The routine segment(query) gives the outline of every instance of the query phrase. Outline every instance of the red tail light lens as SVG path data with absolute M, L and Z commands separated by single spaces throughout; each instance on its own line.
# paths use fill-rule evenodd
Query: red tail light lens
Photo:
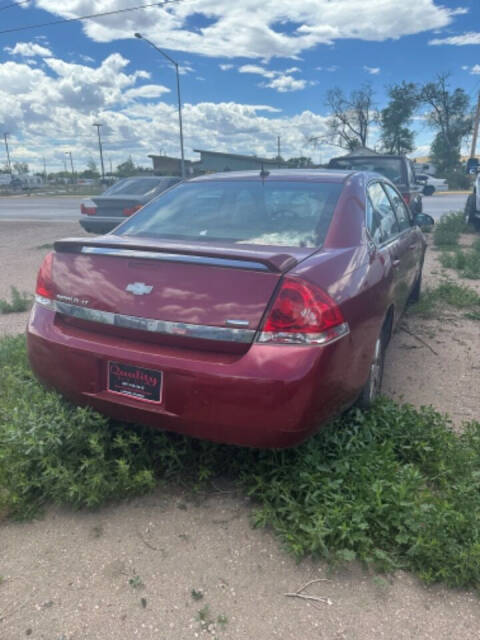
M 81 203 L 81 213 L 85 215 L 95 215 L 97 211 L 97 207 L 96 206 L 93 202 L 89 201 L 86 201 Z
M 44 298 L 54 299 L 55 297 L 52 272 L 53 268 L 53 262 L 54 252 L 48 253 L 43 262 L 38 273 L 36 288 L 36 295 L 40 296 Z
M 142 208 L 143 205 L 135 205 L 135 206 L 128 208 L 123 209 L 123 215 L 128 217 L 129 216 L 133 215 L 135 212 Z
M 340 337 L 348 333 L 348 326 L 338 305 L 321 289 L 309 283 L 289 277 L 284 280 L 265 321 L 261 332 L 257 338 L 259 342 L 268 342 L 290 344 L 324 344 Z
M 404 201 L 408 205 L 410 205 L 411 199 L 411 194 L 409 193 L 404 193 L 403 195 L 402 193 Z

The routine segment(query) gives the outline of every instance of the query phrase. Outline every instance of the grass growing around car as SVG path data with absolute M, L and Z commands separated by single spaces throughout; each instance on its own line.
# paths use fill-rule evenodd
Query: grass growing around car
M 211 444 L 142 428 L 113 423 L 89 409 L 72 407 L 55 393 L 44 390 L 35 380 L 27 364 L 23 337 L 0 339 L 0 500 L 13 518 L 31 517 L 44 505 L 51 502 L 79 507 L 91 507 L 151 490 L 158 482 L 168 478 L 197 483 L 224 473 L 234 477 L 255 502 L 254 525 L 271 527 L 287 549 L 299 558 L 310 553 L 334 564 L 356 558 L 386 571 L 400 567 L 411 570 L 428 582 L 442 581 L 453 586 L 480 588 L 480 422 L 470 423 L 460 437 L 451 430 L 449 420 L 429 408 L 419 410 L 384 400 L 369 412 L 352 411 L 300 447 L 284 451 L 252 450 Z
M 464 311 L 468 317 L 475 319 L 477 315 L 480 315 L 480 295 L 473 289 L 465 285 L 455 283 L 449 280 L 445 280 L 434 288 L 426 289 L 422 294 L 419 302 L 413 305 L 409 309 L 409 313 L 415 315 L 425 318 L 441 317 L 448 308 L 460 310 Z
M 32 303 L 32 297 L 25 293 L 20 293 L 16 288 L 12 286 L 11 289 L 11 301 L 0 299 L 0 314 L 4 314 L 22 312 L 27 311 L 31 307 Z
M 446 247 L 453 247 L 458 245 L 460 234 L 469 231 L 468 225 L 466 225 L 463 212 L 456 212 L 443 215 L 438 223 L 436 223 L 433 230 L 433 242 L 435 246 L 443 248 Z
M 480 238 L 472 244 L 471 248 L 463 250 L 458 248 L 453 252 L 443 252 L 440 256 L 440 262 L 443 267 L 455 269 L 462 277 L 473 279 L 480 279 Z

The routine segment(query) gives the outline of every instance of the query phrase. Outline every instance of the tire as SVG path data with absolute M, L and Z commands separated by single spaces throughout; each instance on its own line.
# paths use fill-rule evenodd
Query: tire
M 472 224 L 474 225 L 478 222 L 475 218 L 476 208 L 476 197 L 474 193 L 473 193 L 468 196 L 466 203 L 464 212 L 464 216 L 465 224 Z
M 375 344 L 373 359 L 370 367 L 367 381 L 357 401 L 357 406 L 362 409 L 367 409 L 371 407 L 380 394 L 382 385 L 385 357 L 386 347 L 388 343 L 389 329 L 389 322 L 386 321 Z
M 423 265 L 422 263 L 422 267 L 415 283 L 410 293 L 408 300 L 408 305 L 414 304 L 418 302 L 420 298 L 422 282 L 422 277 Z
M 435 191 L 435 187 L 432 185 L 426 185 L 423 190 L 423 194 L 426 196 L 431 196 L 433 195 Z

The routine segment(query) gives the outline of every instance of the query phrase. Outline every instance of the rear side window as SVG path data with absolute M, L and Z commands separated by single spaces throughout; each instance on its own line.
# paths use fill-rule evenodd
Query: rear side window
M 340 193 L 343 187 L 342 183 L 331 183 L 279 180 L 215 180 L 210 181 L 182 183 L 152 201 L 137 214 L 115 230 L 115 234 L 123 235 L 219 242 L 306 247 L 320 247 L 323 243 Z
M 367 228 L 374 242 L 378 245 L 383 244 L 399 233 L 399 226 L 393 209 L 389 199 L 381 184 L 377 182 L 368 185 L 368 197 L 366 213 L 366 222 Z
M 161 184 L 165 188 L 168 183 L 166 180 L 158 179 L 159 180 L 144 178 L 127 178 L 129 179 L 121 180 L 106 191 L 101 195 L 146 195 L 156 190 Z
M 329 167 L 350 170 L 374 172 L 378 173 L 386 177 L 395 184 L 405 184 L 405 178 L 402 160 L 399 158 L 391 158 L 373 155 L 364 157 L 348 157 L 335 159 L 329 162 Z
M 402 197 L 388 184 L 384 184 L 383 186 L 387 193 L 390 199 L 396 215 L 400 230 L 402 231 L 411 227 L 411 223 L 409 211 L 405 205 Z

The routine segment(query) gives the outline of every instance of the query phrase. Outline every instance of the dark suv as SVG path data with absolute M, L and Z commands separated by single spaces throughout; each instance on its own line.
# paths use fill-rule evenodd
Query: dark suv
M 330 160 L 327 166 L 329 168 L 376 172 L 385 176 L 393 182 L 401 193 L 405 202 L 409 205 L 413 214 L 422 213 L 422 195 L 423 185 L 417 183 L 412 162 L 406 156 L 396 155 L 370 154 L 372 155 L 350 155 L 334 158 Z

